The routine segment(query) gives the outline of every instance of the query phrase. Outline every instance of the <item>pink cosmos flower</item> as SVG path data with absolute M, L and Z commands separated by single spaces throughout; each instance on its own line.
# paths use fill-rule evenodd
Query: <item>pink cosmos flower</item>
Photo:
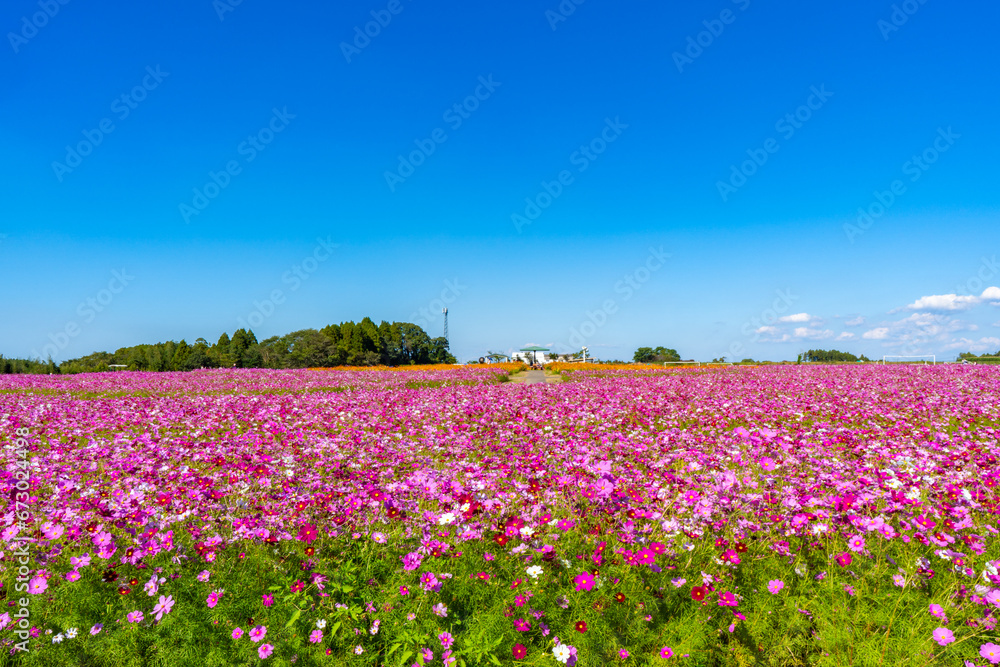
M 863 537 L 856 535 L 849 539 L 848 544 L 849 548 L 853 551 L 857 553 L 863 551 L 865 547 L 865 541 Z
M 218 591 L 212 591 L 206 600 L 207 606 L 210 608 L 214 608 L 221 597 L 222 593 Z
M 126 617 L 129 623 L 137 623 L 143 620 L 144 616 L 143 612 L 139 610 L 128 613 Z
M 783 589 L 785 584 L 782 580 L 771 580 L 768 584 L 768 588 L 769 592 L 773 595 L 779 593 Z
M 269 644 L 264 644 L 258 648 L 258 654 L 260 659 L 265 659 L 271 655 L 273 651 L 273 646 Z
M 647 565 L 651 564 L 655 562 L 655 553 L 651 550 L 647 548 L 644 548 L 637 553 L 635 557 L 640 564 Z
M 664 659 L 668 659 L 673 657 L 674 653 L 671 647 L 664 646 L 660 652 L 660 657 Z
M 274 598 L 272 594 L 266 593 L 262 595 L 262 602 L 265 607 L 269 607 L 274 603 Z
M 942 646 L 944 646 L 954 641 L 954 636 L 951 630 L 942 627 L 938 627 L 933 631 L 932 636 L 934 640 Z
M 156 614 L 156 620 L 161 620 L 164 615 L 169 614 L 175 601 L 173 600 L 172 596 L 163 596 L 161 595 L 153 610 Z
M 47 581 L 44 577 L 36 576 L 29 581 L 27 592 L 32 595 L 40 594 L 46 591 L 48 587 L 47 585 Z
M 931 603 L 929 606 L 929 613 L 933 616 L 940 618 L 944 618 L 945 614 L 943 609 L 940 605 Z
M 448 613 L 447 607 L 442 603 L 436 603 L 432 608 L 433 612 L 440 617 L 447 617 Z
M 527 621 L 522 618 L 514 621 L 514 625 L 516 630 L 523 632 L 529 631 L 531 628 L 531 624 Z
M 103 624 L 98 623 L 93 626 L 90 631 L 91 636 L 92 635 L 96 635 L 101 632 L 103 628 Z
M 236 627 L 233 631 L 232 633 L 232 637 L 234 640 L 239 639 L 244 635 L 243 631 L 240 627 Z
M 73 582 L 79 580 L 81 576 L 78 570 L 71 570 L 64 575 L 64 578 L 68 581 Z
M 309 641 L 312 643 L 321 643 L 323 636 L 323 632 L 317 629 L 313 630 L 309 637 Z
M 990 661 L 991 664 L 996 664 L 1000 663 L 1000 646 L 992 643 L 987 643 L 981 646 L 979 653 L 980 656 Z
M 75 568 L 85 567 L 89 565 L 91 561 L 91 557 L 89 553 L 85 553 L 83 556 L 70 558 L 71 565 Z
M 267 628 L 262 625 L 258 625 L 251 630 L 249 634 L 251 641 L 257 642 L 264 638 L 267 632 Z
M 630 654 L 628 650 L 624 649 L 619 650 L 619 655 L 620 659 L 624 660 L 628 658 Z
M 851 564 L 853 559 L 850 553 L 845 552 L 836 556 L 835 560 L 840 567 L 845 568 Z
M 438 637 L 444 649 L 449 649 L 454 642 L 453 636 L 449 632 L 444 632 L 440 634 L 439 633 Z
M 584 571 L 576 576 L 573 581 L 576 583 L 576 590 L 581 591 L 589 591 L 593 588 L 595 581 L 594 577 L 588 572 Z

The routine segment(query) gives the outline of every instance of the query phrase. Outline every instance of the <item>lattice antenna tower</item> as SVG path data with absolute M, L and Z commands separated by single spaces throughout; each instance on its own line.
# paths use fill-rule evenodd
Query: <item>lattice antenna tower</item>
M 446 344 L 450 346 L 448 326 L 448 308 L 446 307 L 442 310 L 444 318 L 444 337 L 446 341 Z

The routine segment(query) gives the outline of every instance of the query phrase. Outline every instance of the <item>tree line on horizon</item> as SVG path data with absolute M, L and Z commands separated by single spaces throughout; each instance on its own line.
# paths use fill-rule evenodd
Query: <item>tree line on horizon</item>
M 109 371 L 113 365 L 124 365 L 130 370 L 155 371 L 188 371 L 203 368 L 261 368 L 282 369 L 314 367 L 431 364 L 452 364 L 457 362 L 448 350 L 448 342 L 444 337 L 432 338 L 417 324 L 382 321 L 378 326 L 368 316 L 358 323 L 352 321 L 329 325 L 320 330 L 306 329 L 258 341 L 252 330 L 238 329 L 230 336 L 224 332 L 214 345 L 199 337 L 192 345 L 183 340 L 123 347 L 113 353 L 99 352 L 57 364 L 53 360 L 9 359 L 0 355 L 0 374 L 46 373 L 63 374 Z

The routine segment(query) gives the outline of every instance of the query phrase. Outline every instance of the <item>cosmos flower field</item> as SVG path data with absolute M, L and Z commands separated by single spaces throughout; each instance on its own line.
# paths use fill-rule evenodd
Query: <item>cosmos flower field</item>
M 568 371 L 562 384 L 528 385 L 506 382 L 506 369 L 323 371 L 220 370 L 192 372 L 0 377 L 4 504 L 0 534 L 0 663 L 32 665 L 464 665 L 1000 665 L 1000 524 L 1000 368 L 952 366 L 773 366 L 753 368 Z

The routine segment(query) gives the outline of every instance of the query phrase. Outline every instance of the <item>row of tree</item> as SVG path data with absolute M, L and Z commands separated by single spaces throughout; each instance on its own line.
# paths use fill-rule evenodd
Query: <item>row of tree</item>
M 239 329 L 231 336 L 224 332 L 214 345 L 201 338 L 190 345 L 184 340 L 120 348 L 113 353 L 99 352 L 58 364 L 51 361 L 0 358 L 0 373 L 74 373 L 107 371 L 114 365 L 126 366 L 130 370 L 159 371 L 186 371 L 201 368 L 269 368 L 278 369 L 350 365 L 355 366 L 426 364 L 452 364 L 457 362 L 448 349 L 448 342 L 444 337 L 432 338 L 416 324 L 382 322 L 378 326 L 367 316 L 360 323 L 350 322 L 330 325 L 320 330 L 307 329 L 269 338 L 259 342 L 252 331 Z
M 671 361 L 680 361 L 681 357 L 676 350 L 659 346 L 654 348 L 648 347 L 640 347 L 634 354 L 633 360 L 638 363 L 659 363 Z
M 871 362 L 864 354 L 859 357 L 853 354 L 836 350 L 809 350 L 800 356 L 801 362 L 822 362 L 829 363 L 860 362 Z

